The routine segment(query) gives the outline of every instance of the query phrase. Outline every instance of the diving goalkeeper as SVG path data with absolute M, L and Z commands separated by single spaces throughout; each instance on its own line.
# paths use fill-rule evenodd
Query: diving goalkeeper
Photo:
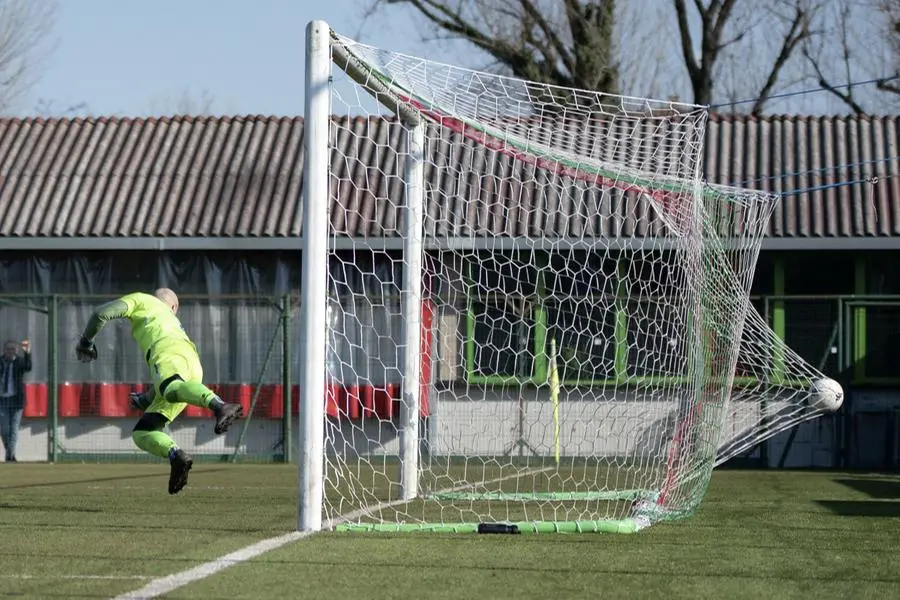
M 126 319 L 131 323 L 132 334 L 148 364 L 154 384 L 153 389 L 147 394 L 131 394 L 131 405 L 145 411 L 132 430 L 133 442 L 141 449 L 155 456 L 168 459 L 170 463 L 169 494 L 175 494 L 185 487 L 193 461 L 164 430 L 185 408 L 188 404 L 212 410 L 216 419 L 215 434 L 225 433 L 235 419 L 243 416 L 243 408 L 240 404 L 224 402 L 201 382 L 203 374 L 197 349 L 186 333 L 176 314 L 180 305 L 176 294 L 168 288 L 160 288 L 152 295 L 144 293 L 132 293 L 100 306 L 91 316 L 76 347 L 76 355 L 81 362 L 88 363 L 98 359 L 98 353 L 94 340 L 106 323 L 115 319 Z

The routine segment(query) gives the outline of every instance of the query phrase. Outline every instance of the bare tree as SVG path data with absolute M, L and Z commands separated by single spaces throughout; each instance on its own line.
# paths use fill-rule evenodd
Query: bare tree
M 499 67 L 517 77 L 555 85 L 613 93 L 619 92 L 620 83 L 615 40 L 616 0 L 585 1 L 581 0 L 375 0 L 371 13 L 388 4 L 403 4 L 413 9 L 443 35 L 466 40 L 495 59 Z
M 833 28 L 829 31 L 829 35 L 813 40 L 808 40 L 803 46 L 802 52 L 813 71 L 815 80 L 821 88 L 838 98 L 844 103 L 856 114 L 862 114 L 866 111 L 856 99 L 852 85 L 853 77 L 853 59 L 850 23 L 850 4 L 846 2 L 840 2 Z M 830 65 L 829 71 L 834 71 L 833 65 L 839 65 L 843 72 L 840 78 L 846 85 L 832 83 L 831 77 L 826 72 L 826 64 Z
M 760 114 L 776 89 L 786 66 L 803 41 L 814 36 L 811 25 L 819 6 L 810 0 L 755 0 L 749 3 L 736 0 L 694 0 L 691 10 L 686 0 L 672 0 L 677 22 L 683 60 L 691 83 L 693 101 L 698 104 L 708 105 L 713 103 L 716 84 L 723 76 L 717 68 L 727 49 L 757 37 L 756 31 L 763 30 L 762 36 L 767 40 L 778 42 L 773 53 L 748 53 L 746 49 L 733 55 L 726 68 L 729 73 L 738 73 L 747 81 L 748 69 L 762 68 L 764 73 L 758 89 L 754 90 L 751 113 Z M 695 22 L 699 22 L 698 28 L 691 25 Z
M 48 37 L 55 23 L 57 8 L 56 0 L 0 0 L 0 112 L 7 112 L 19 102 L 32 88 L 37 81 L 41 63 L 51 49 Z
M 560 85 L 614 93 L 626 88 L 628 94 L 674 97 L 683 92 L 696 104 L 712 104 L 716 94 L 749 95 L 757 99 L 749 110 L 760 114 L 771 96 L 782 87 L 786 68 L 802 41 L 814 35 L 810 25 L 817 9 L 815 0 L 645 0 L 618 4 L 613 0 L 374 0 L 373 12 L 387 4 L 408 6 L 444 36 L 468 41 L 493 58 L 499 66 L 519 77 Z M 751 52 L 755 77 L 748 77 L 747 51 L 752 40 L 764 39 L 771 47 L 764 52 Z M 687 71 L 687 87 L 681 74 Z
M 883 18 L 883 30 L 891 56 L 894 78 L 889 80 L 885 78 L 877 84 L 879 89 L 890 93 L 900 95 L 900 80 L 896 79 L 900 76 L 900 0 L 879 0 L 877 7 Z
M 88 104 L 82 101 L 71 103 L 66 103 L 60 104 L 56 100 L 43 98 L 39 98 L 35 103 L 34 114 L 39 117 L 47 118 L 62 117 L 67 118 L 88 116 L 90 112 Z
M 493 67 L 527 79 L 573 87 L 643 96 L 681 98 L 718 109 L 762 115 L 774 104 L 812 112 L 823 111 L 828 102 L 841 102 L 858 111 L 864 108 L 857 94 L 872 95 L 876 86 L 854 93 L 846 85 L 867 75 L 877 79 L 900 70 L 900 0 L 631 0 L 622 3 L 611 0 L 372 0 L 370 14 L 394 5 L 412 9 L 440 38 L 467 41 L 494 60 Z M 820 87 L 836 99 L 831 101 L 805 94 L 811 87 Z M 900 95 L 899 79 L 884 79 L 880 87 Z M 872 40 L 879 37 L 894 44 L 891 52 L 883 44 L 873 53 Z M 875 14 L 882 14 L 881 31 L 874 31 Z M 876 56 L 888 57 L 876 65 Z

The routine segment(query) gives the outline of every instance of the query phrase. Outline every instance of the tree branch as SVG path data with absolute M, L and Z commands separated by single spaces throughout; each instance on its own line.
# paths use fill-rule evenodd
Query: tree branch
M 575 71 L 576 68 L 575 61 L 567 46 L 544 17 L 531 0 L 519 0 L 524 14 L 532 18 L 537 26 L 550 43 L 556 54 L 570 73 Z
M 465 40 L 491 56 L 516 76 L 540 82 L 607 92 L 618 91 L 618 72 L 612 55 L 614 48 L 612 25 L 601 18 L 605 13 L 597 13 L 597 20 L 591 20 L 592 9 L 602 6 L 608 8 L 615 6 L 615 0 L 587 3 L 577 0 L 562 0 L 567 12 L 562 23 L 556 22 L 538 0 L 379 0 L 375 3 L 404 4 L 415 9 L 425 20 L 446 34 Z
M 787 33 L 784 37 L 779 52 L 774 61 L 764 84 L 759 92 L 751 110 L 752 115 L 760 115 L 771 94 L 784 66 L 800 44 L 811 36 L 810 23 L 815 9 L 808 11 L 798 3 L 795 7 L 795 12 Z
M 37 70 L 43 57 L 39 53 L 41 46 L 48 43 L 48 36 L 51 31 L 55 21 L 57 5 L 54 0 L 39 1 L 29 0 L 0 0 L 0 111 L 7 111 L 31 89 L 37 78 Z
M 527 65 L 534 63 L 528 53 L 511 45 L 503 39 L 488 36 L 471 23 L 463 19 L 458 12 L 451 11 L 449 7 L 433 0 L 399 0 L 413 6 L 427 19 L 440 28 L 464 38 L 477 47 L 493 55 L 518 75 L 524 75 L 528 72 Z
M 900 95 L 900 85 L 894 84 L 887 81 L 881 80 L 883 81 L 878 81 L 876 85 L 877 89 L 891 93 L 895 94 Z
M 687 8 L 684 0 L 673 0 L 676 13 L 681 42 L 681 46 L 683 57 L 690 79 L 694 82 L 699 78 L 700 67 L 693 51 L 693 43 L 687 13 Z M 702 10 L 702 2 L 699 0 L 694 1 L 701 13 L 701 18 L 705 14 Z
M 838 98 L 852 110 L 856 115 L 862 115 L 866 113 L 865 109 L 858 103 L 853 93 L 853 88 L 848 84 L 852 82 L 851 53 L 849 28 L 850 16 L 850 5 L 842 2 L 840 6 L 840 12 L 837 19 L 841 44 L 841 53 L 840 58 L 844 68 L 844 76 L 847 82 L 847 86 L 834 85 L 829 79 L 822 67 L 821 56 L 814 56 L 807 43 L 803 48 L 803 53 L 808 63 L 814 70 L 817 82 L 820 88 Z M 832 44 L 834 35 L 825 37 L 827 43 Z M 841 92 L 840 87 L 846 87 L 846 92 Z
M 730 19 L 737 0 L 725 0 L 721 7 L 718 6 L 718 0 L 710 1 L 709 10 L 712 14 L 717 14 L 713 31 L 713 37 L 717 40 L 721 39 L 724 29 Z
M 847 92 L 842 92 L 835 86 L 830 83 L 821 68 L 818 60 L 814 58 L 808 48 L 804 47 L 802 51 L 807 60 L 815 71 L 818 85 L 823 89 L 841 100 L 857 115 L 861 115 L 865 114 L 865 110 L 854 99 L 852 93 L 852 88 L 848 87 Z

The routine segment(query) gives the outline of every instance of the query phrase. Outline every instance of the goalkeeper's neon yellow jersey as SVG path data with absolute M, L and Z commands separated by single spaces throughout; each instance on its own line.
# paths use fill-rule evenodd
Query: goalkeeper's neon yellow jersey
M 166 304 L 151 294 L 138 292 L 123 296 L 119 300 L 127 306 L 126 312 L 123 316 L 131 322 L 133 337 L 140 347 L 143 356 L 155 345 L 167 346 L 171 343 L 184 342 L 189 344 L 196 349 L 183 327 L 181 322 L 178 318 Z

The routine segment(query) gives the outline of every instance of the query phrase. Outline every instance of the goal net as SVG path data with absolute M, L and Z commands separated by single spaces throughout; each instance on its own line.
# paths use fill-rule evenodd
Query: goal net
M 701 502 L 715 465 L 839 403 L 839 389 L 784 345 L 750 304 L 749 293 L 758 253 L 776 198 L 755 191 L 704 184 L 699 175 L 707 111 L 697 106 L 568 89 L 469 70 L 359 44 L 314 21 L 308 28 L 303 297 L 302 439 L 300 528 L 378 531 L 633 532 L 656 521 L 690 515 Z

